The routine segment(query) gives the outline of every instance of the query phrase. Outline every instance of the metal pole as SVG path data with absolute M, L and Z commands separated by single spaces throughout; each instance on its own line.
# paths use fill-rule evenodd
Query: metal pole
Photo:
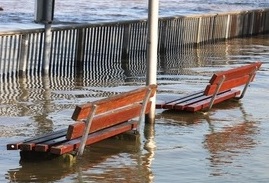
M 149 0 L 148 9 L 148 28 L 147 49 L 147 79 L 146 83 L 147 85 L 152 84 L 156 84 L 157 82 L 157 56 L 158 36 L 158 18 L 159 4 L 159 0 Z M 145 121 L 150 123 L 154 123 L 155 119 L 155 113 L 156 93 L 155 96 L 150 99 L 152 103 L 150 112 L 146 115 L 145 120 Z
M 45 23 L 45 29 L 44 40 L 43 57 L 43 65 L 42 63 L 43 74 L 47 75 L 49 70 L 50 59 L 51 45 L 51 36 L 52 38 L 51 29 L 51 23 Z
M 85 148 L 89 132 L 91 127 L 92 121 L 96 111 L 97 107 L 95 104 L 92 107 L 92 109 L 87 118 L 85 123 L 85 127 L 83 135 L 81 138 L 81 142 L 79 147 L 77 153 L 78 156 L 82 156 Z

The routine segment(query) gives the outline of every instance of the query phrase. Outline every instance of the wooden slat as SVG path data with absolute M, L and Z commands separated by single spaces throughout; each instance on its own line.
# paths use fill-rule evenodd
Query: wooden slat
M 156 85 L 151 85 L 146 87 L 145 87 L 135 90 L 123 93 L 118 95 L 103 99 L 90 103 L 78 106 L 76 108 L 73 114 L 72 119 L 78 121 L 76 120 L 81 120 L 86 119 L 88 115 L 91 111 L 91 106 L 95 104 L 95 105 L 99 106 L 98 107 L 96 111 L 96 115 L 105 112 L 131 104 L 135 103 L 142 102 L 147 92 L 148 88 L 152 89 L 151 97 L 155 94 L 157 87 Z
M 89 145 L 94 143 L 105 139 L 119 134 L 124 132 L 132 130 L 132 129 L 137 127 L 138 122 L 136 121 L 131 121 L 124 123 L 99 131 L 89 134 L 86 143 L 86 145 Z M 57 146 L 52 146 L 49 153 L 61 155 L 62 154 L 69 153 L 75 150 L 79 147 L 81 140 L 81 138 L 76 138 L 78 139 L 74 139 L 62 144 Z
M 55 133 L 57 137 L 58 136 L 61 136 L 65 134 L 66 134 L 67 130 L 67 128 L 65 129 L 57 130 L 57 131 L 50 133 L 42 135 L 35 137 L 28 138 L 22 141 L 20 141 L 13 143 L 7 144 L 7 150 L 16 150 L 20 149 L 20 145 L 24 143 L 28 143 L 32 141 L 35 141 L 41 139 L 50 139 L 51 137 L 55 137 Z
M 209 96 L 203 95 L 203 93 L 194 97 L 190 96 L 192 97 L 187 97 L 187 100 L 183 100 L 176 103 L 172 103 L 173 105 L 168 104 L 167 107 L 165 104 L 163 108 L 166 109 L 171 109 L 184 110 L 184 108 L 188 105 L 195 103 L 211 98 L 213 96 Z
M 258 62 L 254 63 L 239 67 L 235 68 L 225 71 L 219 72 L 214 74 L 209 82 L 211 84 L 216 84 L 221 80 L 223 75 L 225 75 L 226 79 L 226 81 L 229 80 L 242 77 L 246 75 L 248 75 L 254 71 L 259 69 L 261 67 L 262 63 L 261 62 Z
M 209 107 L 210 102 L 211 98 L 210 98 L 203 100 L 199 102 L 191 104 L 192 105 L 188 105 L 184 107 L 184 110 L 192 112 L 198 111 L 206 108 Z M 216 104 L 224 101 L 235 97 L 240 94 L 240 90 L 232 90 L 225 92 L 221 94 L 217 95 L 216 99 L 214 100 L 214 104 Z M 175 106 L 175 109 L 177 109 L 177 106 Z
M 36 145 L 36 144 L 45 142 L 49 140 L 57 139 L 58 138 L 65 137 L 67 132 L 67 129 L 64 129 L 57 132 L 51 133 L 49 134 L 51 135 L 45 135 L 42 137 L 37 138 L 32 140 L 28 142 L 21 143 L 19 146 L 20 150 L 26 151 L 30 151 L 33 150 Z
M 156 104 L 156 109 L 161 109 L 163 108 L 168 109 L 172 109 L 174 105 L 180 102 L 182 102 L 188 100 L 190 99 L 188 98 L 194 98 L 199 96 L 203 94 L 203 91 L 199 91 L 197 92 L 188 94 L 187 96 L 180 97 L 180 98 L 167 101 L 163 101 L 161 104 L 160 102 Z
M 35 151 L 42 152 L 47 152 L 49 151 L 51 146 L 67 142 L 68 140 L 64 137 L 66 136 L 55 139 L 52 139 L 45 142 L 39 143 L 41 144 L 36 144 L 34 148 Z
M 140 104 L 134 104 L 134 105 L 123 108 L 118 109 L 111 112 L 96 116 L 93 120 L 91 126 L 89 133 L 90 133 L 106 128 L 113 126 L 120 123 L 125 122 L 129 120 L 139 116 L 141 111 L 142 105 Z M 85 122 L 76 122 L 76 123 L 69 125 L 68 130 L 66 137 L 69 140 L 76 138 L 81 137 L 84 131 L 85 126 Z M 151 103 L 150 101 L 147 105 L 145 114 L 146 113 L 150 112 Z
M 176 104 L 173 109 L 180 110 L 185 110 L 186 108 L 187 107 L 191 105 L 198 104 L 203 104 L 203 101 L 209 101 L 209 103 L 212 98 L 212 95 L 208 96 L 204 95 L 198 98 L 195 98 L 191 100 L 181 103 Z M 232 90 L 228 90 L 217 94 L 217 96 L 226 96 L 222 94 L 224 94 L 231 91 Z
M 238 78 L 226 81 L 222 84 L 219 90 L 219 92 L 221 92 L 237 87 L 244 85 L 248 82 L 250 76 L 249 75 L 245 75 L 245 76 Z M 213 85 L 208 84 L 206 88 L 204 94 L 207 95 L 211 95 L 215 93 L 216 89 L 219 86 L 216 84 L 211 84 Z
M 186 105 L 185 104 L 185 103 L 189 103 L 189 101 L 194 101 L 201 100 L 201 98 L 204 98 L 203 92 L 200 92 L 195 95 L 190 95 L 190 96 L 188 95 L 179 99 L 180 100 L 175 100 L 171 102 L 169 102 L 164 105 L 163 106 L 164 109 L 174 109 L 174 106 L 180 104 Z

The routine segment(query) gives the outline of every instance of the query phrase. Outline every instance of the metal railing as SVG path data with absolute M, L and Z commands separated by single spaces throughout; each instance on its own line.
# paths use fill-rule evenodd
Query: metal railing
M 113 70 L 110 66 L 121 67 L 122 61 L 127 60 L 133 60 L 145 54 L 147 47 L 147 20 L 137 20 L 133 21 L 128 21 L 107 23 L 80 25 L 74 25 L 52 28 L 52 36 L 50 53 L 50 68 L 49 73 L 54 75 L 69 76 L 81 70 L 86 70 L 97 65 L 101 66 L 101 72 Z M 269 9 L 263 9 L 259 10 L 245 11 L 217 14 L 189 16 L 180 16 L 161 18 L 159 20 L 159 41 L 158 49 L 161 54 L 174 50 L 178 50 L 183 47 L 191 47 L 206 43 L 238 37 L 250 36 L 269 32 Z M 31 75 L 40 75 L 42 71 L 44 35 L 44 29 L 32 29 L 4 32 L 0 32 L 0 77 L 8 77 L 12 75 L 24 74 Z M 110 63 L 119 63 L 119 65 L 115 64 Z

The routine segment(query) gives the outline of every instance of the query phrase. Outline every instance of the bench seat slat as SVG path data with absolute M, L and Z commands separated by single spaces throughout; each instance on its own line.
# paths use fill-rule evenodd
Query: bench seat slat
M 206 95 L 202 95 L 202 96 L 194 98 L 190 98 L 189 100 L 183 102 L 177 103 L 173 106 L 173 109 L 182 110 L 184 110 L 186 106 L 192 105 L 193 104 L 200 103 L 207 100 L 210 101 L 212 99 L 212 95 L 208 96 Z M 222 94 L 231 91 L 229 90 L 227 91 L 222 92 L 218 94 L 216 95 L 218 96 L 223 96 Z
M 89 145 L 94 143 L 105 139 L 119 134 L 124 132 L 129 131 L 136 127 L 137 127 L 138 121 L 127 121 L 129 122 L 119 124 L 109 128 L 92 133 L 89 134 L 86 143 L 86 145 Z M 81 138 L 76 138 L 78 139 L 74 139 L 61 144 L 61 145 L 56 146 L 52 146 L 49 153 L 61 155 L 67 153 L 69 153 L 77 149 L 79 146 L 81 142 Z
M 211 98 L 207 98 L 207 99 L 201 101 L 188 105 L 184 106 L 184 110 L 193 112 L 201 110 L 206 108 L 210 106 L 209 105 L 211 100 Z M 222 102 L 226 100 L 231 99 L 239 95 L 240 94 L 240 90 L 229 90 L 231 91 L 224 92 L 220 94 L 217 95 L 215 99 L 213 104 L 216 104 Z M 175 106 L 175 109 L 177 109 L 177 106 Z
M 40 152 L 47 152 L 49 151 L 51 146 L 67 142 L 68 141 L 65 137 L 65 136 L 63 137 L 59 137 L 61 138 L 54 139 L 38 144 L 35 145 L 34 150 Z
M 203 95 L 203 91 L 199 91 L 199 92 L 192 93 L 187 95 L 188 96 L 179 97 L 181 98 L 170 100 L 172 101 L 168 101 L 161 103 L 157 103 L 156 106 L 157 109 L 165 108 L 166 109 L 173 109 L 173 106 L 178 103 L 187 101 L 191 99 L 199 97 Z
M 22 141 L 20 141 L 13 143 L 7 144 L 7 150 L 16 150 L 20 149 L 20 145 L 24 143 L 29 143 L 33 141 L 37 141 L 40 140 L 41 142 L 47 140 L 45 139 L 57 138 L 57 136 L 61 136 L 65 134 L 66 134 L 67 128 L 59 130 L 46 134 L 35 137 L 28 138 Z
M 168 103 L 163 106 L 164 109 L 174 109 L 175 106 L 180 106 L 178 105 L 184 106 L 188 104 L 202 100 L 205 98 L 208 98 L 208 96 L 204 96 L 203 93 L 199 93 L 201 94 L 193 96 L 189 96 L 187 95 L 183 100 L 179 100 L 175 102 Z

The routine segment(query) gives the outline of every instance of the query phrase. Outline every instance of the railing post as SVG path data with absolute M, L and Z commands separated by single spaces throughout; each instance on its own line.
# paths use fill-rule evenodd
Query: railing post
M 160 43 L 159 43 L 160 45 L 160 52 L 161 54 L 166 52 L 165 41 L 166 43 L 166 37 L 167 33 L 166 35 L 167 29 L 167 20 L 162 20 L 160 23 L 161 26 L 160 29 L 161 27 L 160 32 L 160 39 L 159 37 Z
M 199 17 L 198 27 L 197 36 L 197 43 L 198 45 L 201 41 L 201 37 L 202 27 L 201 29 L 202 25 L 202 22 L 201 24 L 202 20 L 202 17 Z
M 75 59 L 77 66 L 81 66 L 84 59 L 84 54 L 85 50 L 84 52 L 85 44 L 85 30 L 84 28 L 82 29 L 78 29 L 77 32 L 77 41 L 76 39 L 77 44 L 76 48 Z
M 19 69 L 19 76 L 24 76 L 26 71 L 27 61 L 27 56 L 28 50 L 29 46 L 28 48 L 29 38 L 29 34 L 23 34 L 21 38 L 21 44 L 20 53 L 19 60 L 20 58 Z
M 47 75 L 49 71 L 50 62 L 51 48 L 52 33 L 51 32 L 51 22 L 47 22 L 49 23 L 45 23 L 45 31 L 43 52 L 43 61 L 42 66 L 43 74 Z
M 225 37 L 227 40 L 230 36 L 230 28 L 231 24 L 230 26 L 231 20 L 231 16 L 232 15 L 228 14 L 227 21 L 226 32 L 226 36 Z
M 123 38 L 122 53 L 122 59 L 127 59 L 129 54 L 129 46 L 130 34 L 130 30 L 131 24 L 124 24 L 124 31 Z

